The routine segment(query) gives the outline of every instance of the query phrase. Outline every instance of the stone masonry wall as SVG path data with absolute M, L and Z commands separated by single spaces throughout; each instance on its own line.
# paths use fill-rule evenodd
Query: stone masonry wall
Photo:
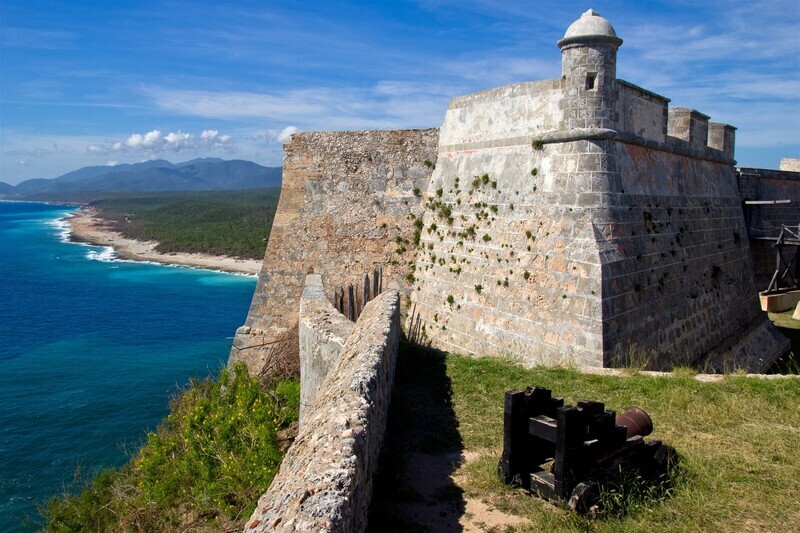
M 321 274 L 309 274 L 306 278 L 300 304 L 298 337 L 299 337 L 300 376 L 301 381 L 300 398 L 300 426 L 303 425 L 304 417 L 317 395 L 322 383 L 332 367 L 338 362 L 342 347 L 354 329 L 355 324 L 339 313 L 325 295 Z
M 294 134 L 284 146 L 282 191 L 260 275 L 245 325 L 237 330 L 229 362 L 245 361 L 252 375 L 271 365 L 270 343 L 292 332 L 297 323 L 297 314 L 305 276 L 310 272 L 321 274 L 329 298 L 337 286 L 359 282 L 376 264 L 383 267 L 384 287 L 395 286 L 405 291 L 415 248 L 408 241 L 415 229 L 411 214 L 421 214 L 423 197 L 427 189 L 437 151 L 438 129 L 423 130 L 320 132 Z
M 668 99 L 624 81 L 617 79 L 617 86 L 619 90 L 619 121 L 617 126 L 619 130 L 631 133 L 642 138 L 663 142 L 667 132 L 668 110 Z
M 759 350 L 735 344 L 743 337 L 768 347 L 752 365 L 762 368 L 780 355 L 777 342 L 759 314 L 747 238 L 732 157 L 734 127 L 709 122 L 707 116 L 690 109 L 666 109 L 668 100 L 621 81 L 610 114 L 615 129 L 569 126 L 582 112 L 563 105 L 563 93 L 574 88 L 557 79 L 500 88 L 453 100 L 440 132 L 439 155 L 428 193 L 421 244 L 415 264 L 413 298 L 423 322 L 423 336 L 442 349 L 487 355 L 510 354 L 532 363 L 568 362 L 591 366 L 624 365 L 631 350 L 649 354 L 653 367 L 664 368 L 695 361 L 706 354 L 736 350 L 754 355 Z M 635 110 L 640 116 L 629 116 L 625 110 Z
M 800 158 L 782 158 L 780 162 L 780 170 L 785 171 L 800 172 Z
M 605 221 L 597 221 L 598 237 L 603 244 L 603 309 L 606 362 L 611 364 L 618 355 L 622 364 L 631 348 L 642 348 L 656 356 L 654 366 L 661 368 L 690 363 L 737 333 L 744 333 L 760 315 L 748 247 L 747 233 L 742 214 L 735 173 L 732 165 L 622 143 L 608 145 L 608 154 L 619 174 L 619 189 L 608 206 Z
M 791 200 L 789 204 L 763 205 L 743 205 L 744 215 L 749 225 L 751 240 L 751 251 L 754 264 L 756 286 L 759 291 L 766 290 L 775 269 L 775 249 L 772 242 L 758 239 L 761 237 L 778 237 L 781 225 L 788 225 L 797 227 L 800 222 L 800 171 L 795 172 L 748 168 L 738 168 L 738 180 L 742 200 L 768 201 L 775 200 Z
M 341 350 L 341 357 L 323 382 L 316 398 L 305 414 L 298 436 L 288 451 L 275 478 L 246 525 L 245 531 L 338 531 L 359 532 L 365 530 L 371 496 L 373 477 L 377 469 L 393 382 L 400 331 L 399 294 L 393 290 L 378 296 L 367 305 Z M 329 326 L 321 322 L 318 327 L 325 329 Z
M 607 187 L 608 174 L 593 171 L 602 157 L 602 147 L 588 141 L 531 146 L 536 136 L 558 129 L 565 113 L 560 107 L 561 87 L 559 79 L 497 89 L 453 100 L 440 133 L 439 156 L 429 190 L 421 244 L 415 267 L 415 289 L 411 295 L 422 318 L 425 336 L 442 349 L 487 355 L 512 354 L 540 362 L 572 361 L 598 366 L 603 364 L 600 260 L 587 200 L 591 205 Z

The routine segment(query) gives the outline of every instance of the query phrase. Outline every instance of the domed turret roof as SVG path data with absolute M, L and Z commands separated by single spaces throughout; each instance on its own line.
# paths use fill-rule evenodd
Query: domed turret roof
M 614 29 L 608 20 L 599 15 L 595 10 L 589 9 L 577 20 L 569 26 L 563 38 L 558 43 L 559 47 L 563 47 L 564 45 L 579 42 L 595 40 L 607 41 L 616 44 L 618 47 L 623 41 L 618 38 Z

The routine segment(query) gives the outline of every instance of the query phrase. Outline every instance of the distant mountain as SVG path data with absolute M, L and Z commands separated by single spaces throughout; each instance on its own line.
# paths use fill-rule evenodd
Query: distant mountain
M 199 158 L 193 160 L 181 163 L 176 163 L 175 166 L 178 167 L 182 167 L 199 163 L 214 163 L 223 162 L 224 160 L 217 158 Z
M 132 164 L 122 164 L 111 166 L 106 165 L 102 166 L 91 166 L 82 168 L 68 173 L 48 181 L 74 182 L 109 174 L 131 171 L 138 171 L 153 168 L 171 168 L 177 166 L 166 160 L 153 160 L 145 162 Z
M 176 164 L 163 160 L 158 160 L 135 164 L 126 164 L 114 166 L 97 166 L 85 167 L 52 179 L 34 179 L 23 182 L 14 187 L 4 183 L 0 187 L 0 195 L 7 197 L 45 199 L 51 197 L 62 197 L 74 194 L 121 192 L 228 190 L 273 187 L 281 185 L 281 167 L 265 167 L 249 161 L 237 160 L 226 161 L 216 158 L 203 158 Z

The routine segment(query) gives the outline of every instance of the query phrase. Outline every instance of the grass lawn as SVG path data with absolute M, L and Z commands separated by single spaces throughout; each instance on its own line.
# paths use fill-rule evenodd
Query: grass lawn
M 769 318 L 777 327 L 795 330 L 800 330 L 800 320 L 793 319 L 794 308 L 793 309 L 780 313 L 768 313 Z
M 793 319 L 794 309 L 779 313 L 768 313 L 769 319 L 782 332 L 790 339 L 792 354 L 779 363 L 776 367 L 777 371 L 783 373 L 800 373 L 800 320 Z
M 571 369 L 544 367 L 527 369 L 503 359 L 476 359 L 403 346 L 400 356 L 383 458 L 369 525 L 376 531 L 398 530 L 435 531 L 466 523 L 474 529 L 489 531 L 706 531 L 800 530 L 800 378 L 762 379 L 732 375 L 717 383 L 702 383 L 692 378 L 691 371 L 677 371 L 672 377 L 651 377 L 633 374 L 626 377 L 585 375 Z M 585 519 L 501 483 L 495 473 L 502 448 L 503 395 L 506 390 L 523 389 L 529 385 L 547 387 L 571 405 L 582 399 L 605 402 L 606 408 L 621 412 L 626 406 L 637 405 L 650 413 L 656 430 L 649 438 L 657 438 L 674 447 L 680 455 L 682 471 L 669 498 L 635 504 L 623 518 Z M 439 456 L 446 471 L 422 481 L 440 484 L 432 494 L 415 481 L 428 475 L 415 464 Z M 437 511 L 432 517 L 419 512 L 427 507 Z M 493 520 L 492 513 L 504 515 L 506 519 Z

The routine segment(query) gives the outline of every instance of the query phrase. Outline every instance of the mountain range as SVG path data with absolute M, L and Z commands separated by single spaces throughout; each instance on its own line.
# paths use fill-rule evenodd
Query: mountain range
M 11 199 L 50 199 L 95 193 L 226 190 L 274 187 L 281 185 L 281 167 L 265 167 L 253 162 L 241 160 L 224 160 L 216 158 L 204 158 L 175 164 L 165 160 L 156 160 L 133 164 L 122 164 L 114 166 L 92 166 L 79 169 L 51 179 L 33 179 L 22 182 L 15 186 L 0 181 L 0 197 Z

